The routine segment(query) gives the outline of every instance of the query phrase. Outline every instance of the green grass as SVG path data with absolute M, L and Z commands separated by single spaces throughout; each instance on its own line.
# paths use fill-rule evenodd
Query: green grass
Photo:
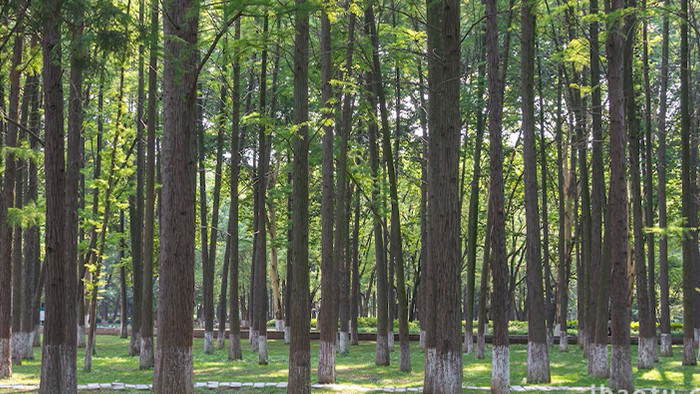
M 243 341 L 243 361 L 228 362 L 226 348 L 207 355 L 202 352 L 202 339 L 194 339 L 194 369 L 195 381 L 282 382 L 287 381 L 288 347 L 278 340 L 268 341 L 269 364 L 264 366 L 257 365 L 257 353 L 251 352 L 247 339 Z M 358 346 L 351 347 L 349 355 L 337 357 L 337 383 L 381 388 L 385 386 L 412 387 L 421 386 L 423 377 L 423 356 L 416 341 L 411 343 L 412 360 L 412 373 L 398 372 L 398 343 L 395 351 L 391 353 L 391 367 L 378 367 L 374 365 L 374 342 L 363 342 Z M 151 382 L 152 371 L 139 371 L 138 366 L 138 357 L 128 357 L 128 340 L 112 336 L 97 336 L 97 353 L 93 358 L 92 372 L 82 372 L 84 349 L 78 349 L 78 384 L 118 382 L 136 384 L 147 384 Z M 662 358 L 654 370 L 640 371 L 634 368 L 635 383 L 638 388 L 689 389 L 700 387 L 700 367 L 686 367 L 681 365 L 681 347 L 677 346 L 671 359 Z M 551 385 L 560 386 L 598 387 L 607 381 L 589 377 L 586 372 L 586 362 L 577 346 L 571 345 L 568 352 L 560 352 L 556 346 L 550 349 Z M 477 361 L 473 355 L 464 355 L 463 384 L 475 386 L 490 386 L 490 354 L 487 350 L 487 357 Z M 13 366 L 13 378 L 1 381 L 7 383 L 38 384 L 40 371 L 40 349 L 35 349 L 36 360 L 26 361 L 20 366 Z M 511 349 L 511 383 L 515 385 L 525 385 L 527 351 L 524 345 L 513 345 Z M 312 381 L 314 381 L 318 359 L 318 342 L 311 342 Z M 636 361 L 636 347 L 632 346 L 632 359 Z M 271 388 L 265 392 L 280 392 Z

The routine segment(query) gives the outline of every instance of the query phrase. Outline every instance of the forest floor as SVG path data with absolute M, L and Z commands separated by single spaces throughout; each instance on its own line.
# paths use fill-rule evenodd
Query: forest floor
M 212 354 L 204 354 L 202 339 L 194 339 L 194 374 L 198 392 L 228 391 L 233 390 L 245 392 L 284 392 L 283 384 L 287 381 L 288 361 L 288 347 L 279 340 L 268 340 L 269 364 L 262 366 L 257 364 L 257 354 L 251 351 L 247 340 L 243 340 L 243 361 L 229 362 L 227 358 L 227 348 L 217 350 Z M 423 356 L 417 342 L 411 342 L 412 373 L 398 372 L 398 341 L 391 355 L 391 365 L 387 367 L 374 366 L 374 342 L 361 342 L 359 346 L 351 346 L 349 355 L 337 355 L 336 380 L 338 385 L 332 388 L 313 390 L 349 392 L 397 390 L 416 390 L 423 385 Z M 133 385 L 149 385 L 152 379 L 152 370 L 138 370 L 138 357 L 128 357 L 128 340 L 114 336 L 98 335 L 96 342 L 96 353 L 93 359 L 92 372 L 82 372 L 84 349 L 79 349 L 78 360 L 78 383 L 84 389 L 90 384 L 89 390 L 97 390 L 96 382 L 104 384 L 100 392 L 113 392 L 115 387 L 128 391 L 138 391 Z M 593 385 L 598 389 L 608 381 L 589 377 L 586 372 L 586 362 L 579 347 L 572 343 L 568 352 L 560 352 L 557 346 L 550 348 L 551 383 L 547 389 L 526 384 L 526 366 L 527 348 L 523 345 L 511 345 L 511 382 L 514 391 L 530 391 L 566 392 L 585 389 L 588 393 Z M 661 358 L 655 369 L 646 371 L 633 369 L 636 387 L 645 389 L 670 390 L 687 392 L 700 387 L 700 367 L 681 366 L 681 346 L 674 346 L 674 358 Z M 463 376 L 464 392 L 482 392 L 490 385 L 491 364 L 490 353 L 487 348 L 486 359 L 478 360 L 471 354 L 465 354 Z M 24 391 L 29 391 L 26 386 L 38 386 L 40 373 L 40 350 L 35 348 L 35 360 L 25 360 L 21 366 L 13 366 L 13 375 L 11 379 L 0 380 L 0 392 L 11 390 L 1 385 L 25 385 Z M 316 368 L 318 361 L 318 341 L 311 342 L 312 383 L 316 378 Z M 636 346 L 632 346 L 632 359 L 636 360 Z M 236 388 L 227 387 L 233 381 Z

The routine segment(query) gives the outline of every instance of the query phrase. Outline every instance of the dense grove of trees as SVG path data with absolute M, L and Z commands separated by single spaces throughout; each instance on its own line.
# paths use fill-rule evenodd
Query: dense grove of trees
M 0 379 L 12 376 L 12 365 L 33 357 L 39 338 L 39 309 L 44 308 L 41 392 L 75 392 L 77 366 L 89 372 L 97 325 L 119 325 L 142 369 L 154 368 L 154 389 L 159 392 L 192 392 L 193 327 L 204 327 L 204 352 L 210 353 L 226 345 L 231 362 L 241 358 L 241 329 L 246 329 L 260 364 L 267 364 L 267 332 L 271 319 L 290 345 L 288 392 L 310 392 L 309 332 L 313 318 L 320 333 L 318 382 L 334 383 L 336 355 L 353 352 L 359 315 L 377 318 L 376 365 L 388 365 L 398 331 L 401 371 L 410 371 L 409 322 L 418 321 L 425 360 L 425 392 L 458 392 L 462 381 L 462 351 L 484 357 L 486 324 L 493 325 L 492 391 L 510 391 L 508 321 L 528 321 L 528 383 L 550 382 L 549 356 L 558 330 L 559 352 L 569 347 L 568 325 L 574 320 L 591 376 L 609 378 L 612 389 L 633 389 L 632 364 L 647 370 L 671 355 L 671 323 L 683 323 L 683 365 L 695 365 L 700 327 L 700 274 L 698 242 L 698 140 L 700 125 L 700 38 L 694 1 L 605 0 L 573 1 L 295 1 L 221 2 L 201 0 L 5 0 L 0 5 L 0 297 Z M 630 322 L 639 322 L 637 361 L 630 357 Z

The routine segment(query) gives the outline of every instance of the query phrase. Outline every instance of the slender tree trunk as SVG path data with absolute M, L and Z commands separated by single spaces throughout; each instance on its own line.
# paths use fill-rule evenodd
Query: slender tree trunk
M 523 0 L 521 8 L 521 88 L 522 128 L 524 136 L 523 152 L 524 170 L 524 189 L 526 216 L 526 239 L 528 336 L 527 379 L 528 383 L 550 383 L 549 360 L 546 339 L 542 275 L 539 215 L 537 181 L 537 156 L 535 146 L 534 83 L 535 33 L 536 22 L 535 17 L 536 3 L 528 0 Z
M 156 142 L 157 78 L 158 59 L 157 55 L 158 47 L 157 42 L 158 38 L 159 16 L 158 2 L 153 0 L 151 4 L 151 18 L 149 52 L 148 96 L 147 109 L 146 144 L 145 202 L 143 243 L 142 286 L 140 312 L 140 319 L 141 323 L 140 334 L 139 369 L 153 368 L 154 364 L 153 335 L 153 279 L 155 220 L 155 204 L 156 196 L 155 192 Z
M 611 266 L 611 313 L 612 319 L 611 328 L 612 338 L 610 384 L 612 389 L 632 391 L 634 386 L 631 369 L 629 310 L 627 279 L 628 227 L 627 185 L 626 176 L 625 153 L 626 140 L 625 135 L 624 76 L 624 37 L 621 30 L 623 24 L 616 18 L 609 27 L 606 45 L 608 57 L 608 73 L 610 124 L 610 182 L 609 191 Z M 615 12 L 623 8 L 623 0 L 606 0 L 606 11 Z
M 418 59 L 419 90 L 419 119 L 422 132 L 421 145 L 421 184 L 420 189 L 421 193 L 420 234 L 421 243 L 420 256 L 421 266 L 419 270 L 419 293 L 420 301 L 419 305 L 420 343 L 421 350 L 425 352 L 425 331 L 428 317 L 427 313 L 429 301 L 426 296 L 427 287 L 425 279 L 427 270 L 429 263 L 427 256 L 428 240 L 428 224 L 427 195 L 428 191 L 427 187 L 428 183 L 428 137 L 427 114 L 427 106 L 425 100 L 425 88 L 424 77 L 422 67 L 422 59 Z
M 259 365 L 266 365 L 268 361 L 267 348 L 267 260 L 266 210 L 266 183 L 270 157 L 266 140 L 266 130 L 265 125 L 261 125 L 258 134 L 258 169 L 257 196 L 258 200 L 257 209 L 257 243 L 255 249 L 255 275 L 253 321 L 253 325 L 257 330 L 258 336 L 257 340 L 258 360 Z M 268 17 L 264 16 L 263 41 L 264 47 L 262 54 L 260 85 L 260 106 L 259 110 L 261 114 L 266 113 L 267 47 Z
M 485 68 L 482 61 L 478 68 L 478 76 L 477 97 L 478 103 L 476 113 L 476 131 L 473 164 L 472 179 L 470 189 L 470 194 L 467 236 L 467 281 L 466 285 L 467 291 L 465 314 L 465 344 L 464 351 L 468 353 L 474 352 L 473 343 L 473 324 L 474 312 L 475 276 L 477 244 L 479 208 L 479 192 L 481 173 L 481 155 L 483 142 L 484 128 L 484 113 L 479 109 L 484 107 L 483 98 Z
M 636 16 L 632 13 L 626 17 L 625 26 L 627 31 L 625 51 L 624 82 L 627 126 L 629 143 L 630 182 L 631 190 L 633 221 L 634 251 L 633 257 L 634 261 L 639 325 L 639 343 L 637 361 L 637 369 L 649 369 L 653 368 L 654 359 L 653 350 L 655 343 L 653 332 L 654 328 L 650 318 L 644 247 L 644 227 L 642 212 L 640 153 L 640 141 L 639 124 L 637 118 L 633 76 L 633 52 L 636 20 Z M 636 0 L 631 0 L 628 5 L 636 7 Z
M 34 311 L 33 298 L 35 291 L 35 281 L 36 275 L 35 266 L 39 258 L 38 250 L 39 242 L 38 225 L 34 224 L 24 231 L 24 249 L 23 283 L 24 291 L 21 322 L 21 330 L 23 337 L 23 359 L 34 359 L 32 344 L 34 333 Z M 39 117 L 38 107 L 39 101 L 39 83 L 38 74 L 32 74 L 26 84 L 25 92 L 30 98 L 29 128 L 35 131 L 38 127 Z M 37 181 L 37 166 L 33 160 L 27 160 L 28 174 L 26 194 L 26 205 L 36 205 L 38 192 Z M 34 139 L 30 139 L 30 146 L 33 150 L 37 147 L 37 143 Z
M 342 118 L 340 126 L 340 141 L 337 168 L 337 175 L 336 186 L 338 199 L 335 209 L 336 225 L 334 239 L 334 265 L 342 268 L 338 283 L 340 331 L 338 351 L 341 354 L 348 354 L 350 339 L 350 326 L 349 321 L 353 315 L 356 319 L 356 311 L 357 303 L 350 300 L 350 281 L 353 264 L 350 254 L 350 245 L 345 243 L 348 236 L 350 208 L 350 195 L 347 191 L 347 161 L 348 141 L 352 125 L 352 100 L 354 95 L 348 92 L 343 95 L 342 110 Z M 352 12 L 348 12 L 348 31 L 345 64 L 346 71 L 344 76 L 346 84 L 350 84 L 352 77 L 351 71 L 354 46 L 354 36 L 356 20 L 356 15 Z M 349 310 L 352 303 L 355 309 Z M 342 244 L 346 244 L 344 249 Z
M 14 207 L 16 165 L 15 154 L 9 153 L 5 161 L 3 185 L 0 191 L 0 285 L 0 331 L 0 379 L 12 376 L 12 348 L 11 344 L 12 332 L 12 289 L 19 284 L 13 284 L 13 227 L 8 222 L 8 209 Z M 12 120 L 7 124 L 5 147 L 13 148 L 17 146 L 17 123 L 19 119 L 20 77 L 21 72 L 20 68 L 22 60 L 24 36 L 21 32 L 17 32 L 14 39 L 13 52 L 10 69 L 10 89 L 8 118 Z M 17 9 L 19 15 L 24 15 L 24 7 L 20 5 Z M 45 21 L 46 28 L 50 21 Z M 17 23 L 21 23 L 21 17 Z
M 283 311 L 281 294 L 280 290 L 279 267 L 279 263 L 278 250 L 276 246 L 277 232 L 277 212 L 275 202 L 271 199 L 267 204 L 269 213 L 269 217 L 267 221 L 267 225 L 270 238 L 270 279 L 273 316 L 275 320 L 275 330 L 279 331 L 283 331 Z M 276 187 L 281 165 L 281 151 L 277 151 L 274 166 L 267 187 L 271 190 Z M 268 149 L 271 144 L 271 139 L 268 139 Z
M 66 269 L 65 258 L 65 174 L 64 145 L 62 75 L 60 42 L 61 0 L 43 2 L 42 12 L 43 30 L 42 55 L 43 60 L 45 144 L 44 148 L 46 181 L 46 285 L 44 340 L 39 393 L 68 393 L 77 391 L 75 367 L 76 347 L 76 335 L 69 336 L 74 320 L 71 307 L 67 305 L 73 302 L 74 290 L 66 285 L 71 281 L 67 276 L 76 274 L 71 270 Z M 5 177 L 9 176 L 6 168 Z
M 482 264 L 482 270 L 479 294 L 479 304 L 477 326 L 477 345 L 475 355 L 476 359 L 483 359 L 485 356 L 485 335 L 488 328 L 488 313 L 487 308 L 490 294 L 489 290 L 491 258 L 491 252 L 490 241 L 493 225 L 492 221 L 493 215 L 490 211 L 490 209 L 487 205 L 486 233 L 484 243 L 484 250 Z
M 693 230 L 697 225 L 697 209 L 693 195 L 694 191 L 691 178 L 691 171 L 695 171 L 691 168 L 689 90 L 688 59 L 689 54 L 688 43 L 688 29 L 686 21 L 688 14 L 688 0 L 681 0 L 680 16 L 681 20 L 680 27 L 681 42 L 680 51 L 680 96 L 681 106 L 680 112 L 681 124 L 681 145 L 682 161 L 681 165 L 682 203 L 683 216 L 687 221 L 688 233 L 684 235 L 682 240 L 683 270 L 683 322 L 684 333 L 682 365 L 697 365 L 694 347 L 694 317 L 693 304 L 694 284 L 694 273 L 693 269 L 695 258 L 697 254 L 697 230 Z
M 559 347 L 561 351 L 568 351 L 567 319 L 568 293 L 568 268 L 570 256 L 568 252 L 569 246 L 568 246 L 570 230 L 570 224 L 568 220 L 568 212 L 565 194 L 568 187 L 569 181 L 567 177 L 566 160 L 562 128 L 563 124 L 561 102 L 561 85 L 559 83 L 557 97 L 558 102 L 557 109 L 556 136 L 557 144 L 558 178 L 559 225 L 558 254 L 559 258 L 557 280 L 559 315 L 560 336 L 559 341 Z
M 229 235 L 231 239 L 229 276 L 230 286 L 229 303 L 230 309 L 229 316 L 230 322 L 228 360 L 242 360 L 242 351 L 240 338 L 239 283 L 239 255 L 238 222 L 239 218 L 238 203 L 239 167 L 241 159 L 239 141 L 240 123 L 240 114 L 239 110 L 240 100 L 240 51 L 236 49 L 233 56 L 232 76 L 233 82 L 231 114 L 232 129 L 231 136 L 230 193 L 231 197 L 229 215 Z M 235 22 L 234 40 L 240 39 L 240 19 Z
M 664 357 L 672 357 L 669 299 L 669 280 L 668 257 L 667 228 L 666 193 L 666 168 L 667 164 L 666 153 L 666 124 L 668 77 L 669 39 L 669 17 L 664 13 L 662 31 L 662 53 L 661 57 L 659 102 L 657 124 L 658 145 L 657 152 L 657 188 L 659 227 L 661 231 L 659 235 L 659 276 L 660 298 L 660 325 L 661 341 L 660 354 Z M 669 7 L 669 0 L 664 3 Z
M 501 83 L 499 71 L 498 30 L 498 18 L 497 1 L 489 0 L 486 3 L 486 12 L 487 36 L 486 40 L 488 72 L 489 118 L 488 127 L 490 143 L 490 177 L 489 210 L 493 217 L 490 243 L 493 280 L 492 312 L 493 316 L 493 347 L 491 384 L 492 392 L 498 394 L 509 393 L 510 389 L 509 352 L 507 311 L 508 295 L 506 250 L 505 237 L 504 192 L 502 140 L 502 108 Z
M 359 239 L 360 217 L 360 193 L 355 193 L 354 210 L 354 220 L 352 240 L 352 284 L 351 307 L 351 328 L 352 332 L 351 337 L 351 345 L 359 345 L 358 334 L 358 315 L 361 302 L 360 301 L 360 283 L 359 260 Z
M 309 264 L 308 249 L 309 231 L 308 200 L 308 156 L 309 150 L 308 131 L 308 71 L 309 49 L 309 14 L 307 9 L 300 6 L 304 0 L 296 0 L 295 23 L 294 70 L 294 123 L 300 126 L 294 138 L 293 186 L 292 231 L 293 236 L 291 243 L 293 278 L 291 293 L 293 301 L 291 305 L 290 350 L 287 393 L 301 394 L 310 393 L 310 342 L 308 333 L 310 328 L 309 313 Z
M 197 66 L 195 46 L 197 41 L 198 25 L 198 3 L 190 0 L 174 0 L 163 3 L 164 42 L 163 105 L 165 109 L 163 121 L 162 180 L 161 196 L 163 209 L 160 224 L 158 323 L 161 328 L 157 343 L 153 381 L 153 389 L 157 392 L 191 393 L 194 389 L 192 359 L 194 284 L 194 262 L 196 143 L 196 88 Z
M 322 8 L 321 15 L 320 50 L 321 64 L 321 105 L 323 105 L 322 169 L 321 226 L 322 230 L 321 237 L 321 308 L 319 321 L 320 325 L 319 359 L 318 364 L 318 382 L 324 384 L 335 382 L 335 365 L 336 349 L 335 342 L 338 316 L 336 307 L 337 293 L 337 269 L 334 259 L 333 237 L 334 205 L 335 201 L 333 176 L 334 170 L 333 144 L 334 140 L 333 129 L 333 105 L 330 101 L 333 97 L 333 91 L 330 83 L 332 70 L 331 57 L 331 26 L 326 10 Z M 342 226 L 342 222 L 338 222 L 338 226 Z
M 20 225 L 14 225 L 13 238 L 12 273 L 13 277 L 12 298 L 12 334 L 11 343 L 13 364 L 21 365 L 23 348 L 23 343 L 21 331 L 22 297 L 23 299 L 22 260 L 22 253 L 23 249 L 22 242 L 22 229 Z M 15 208 L 19 209 L 23 208 L 24 165 L 20 158 L 16 162 L 15 189 L 14 204 Z M 23 113 L 26 113 L 27 97 L 25 96 L 22 101 Z M 21 146 L 23 137 L 18 136 L 17 146 Z M 21 123 L 26 125 L 26 121 Z

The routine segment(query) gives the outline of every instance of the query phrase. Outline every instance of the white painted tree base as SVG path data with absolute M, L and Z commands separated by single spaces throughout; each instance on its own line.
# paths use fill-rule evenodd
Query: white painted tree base
M 547 343 L 539 343 L 528 341 L 527 366 L 527 382 L 531 384 L 542 383 L 551 383 Z
M 129 354 L 130 356 L 134 356 L 139 355 L 141 339 L 140 332 L 132 333 L 132 337 L 130 341 Z
M 662 332 L 661 336 L 660 355 L 663 357 L 672 357 L 672 343 L 671 334 L 663 334 Z
M 335 364 L 336 348 L 334 343 L 324 341 L 320 341 L 319 346 L 319 355 L 317 379 L 319 384 L 331 384 L 335 383 Z
M 608 356 L 607 351 L 608 353 L 607 345 L 592 343 L 589 346 L 588 371 L 590 375 L 594 377 L 607 379 L 609 377 Z
M 468 354 L 470 354 L 474 352 L 474 341 L 473 334 L 470 332 L 465 332 L 463 348 L 463 351 Z
M 462 356 L 461 352 L 450 352 L 437 354 L 436 349 L 432 348 L 425 354 L 429 354 L 429 357 L 426 357 L 426 368 L 431 371 L 430 383 L 431 387 L 429 391 L 424 388 L 424 392 L 458 393 L 462 392 Z
M 349 348 L 350 336 L 349 332 L 342 332 L 342 330 L 339 334 L 338 347 L 338 353 L 342 355 L 347 355 L 349 352 Z
M 217 331 L 217 341 L 216 348 L 219 350 L 224 348 L 225 344 L 225 331 Z
M 554 343 L 554 335 L 552 331 L 553 330 L 547 329 L 547 334 L 546 339 L 547 347 L 553 347 Z
M 638 351 L 637 364 L 637 369 L 652 369 L 654 366 L 654 352 L 656 345 L 656 337 L 647 338 L 641 337 L 639 339 Z
M 278 331 L 283 331 L 284 329 L 284 320 L 280 319 L 275 319 L 275 330 Z
M 388 348 L 389 352 L 390 352 L 394 351 L 394 347 L 395 337 L 393 330 L 390 330 L 387 337 L 388 341 Z
M 611 360 L 610 383 L 610 388 L 614 390 L 626 390 L 630 393 L 634 391 L 634 384 L 632 372 L 630 346 L 611 345 Z
M 206 354 L 210 354 L 214 353 L 213 332 L 211 331 L 205 331 L 204 334 L 203 352 Z
M 21 365 L 22 359 L 22 355 L 21 350 L 22 344 L 20 343 L 24 341 L 23 333 L 18 333 L 12 332 L 11 337 L 11 363 L 17 365 Z
M 420 347 L 423 351 L 427 350 L 425 348 L 425 330 L 421 329 L 420 328 L 419 335 L 419 343 Z
M 139 369 L 148 369 L 153 368 L 154 364 L 153 337 L 141 337 L 140 342 L 139 367 Z
M 258 360 L 259 365 L 267 365 L 268 363 L 268 358 L 267 337 L 265 336 L 259 336 L 257 340 Z
M 41 336 L 39 333 L 40 327 L 38 324 L 34 326 L 33 333 L 33 339 L 32 346 L 35 347 L 40 347 L 42 346 L 41 341 Z
M 423 393 L 432 393 L 435 389 L 434 378 L 435 368 L 434 370 L 436 364 L 435 360 L 436 356 L 436 348 L 425 348 L 424 351 L 424 374 Z
M 160 347 L 156 359 L 159 361 L 155 367 L 153 391 L 159 393 L 172 393 L 179 392 L 185 394 L 194 393 L 193 362 L 192 347 L 184 348 L 176 348 L 164 349 Z
M 375 359 L 375 364 L 378 366 L 387 366 L 390 364 L 388 344 L 388 337 L 379 335 L 378 334 L 376 342 Z
M 498 346 L 493 348 L 492 363 L 491 390 L 492 394 L 506 394 L 510 392 L 510 382 L 509 353 L 509 346 Z
M 568 336 L 566 332 L 567 331 L 562 331 L 561 330 L 559 338 L 560 337 L 559 349 L 564 352 L 568 351 Z
M 284 344 L 289 344 L 290 342 L 290 328 L 289 326 L 285 326 L 284 329 Z

